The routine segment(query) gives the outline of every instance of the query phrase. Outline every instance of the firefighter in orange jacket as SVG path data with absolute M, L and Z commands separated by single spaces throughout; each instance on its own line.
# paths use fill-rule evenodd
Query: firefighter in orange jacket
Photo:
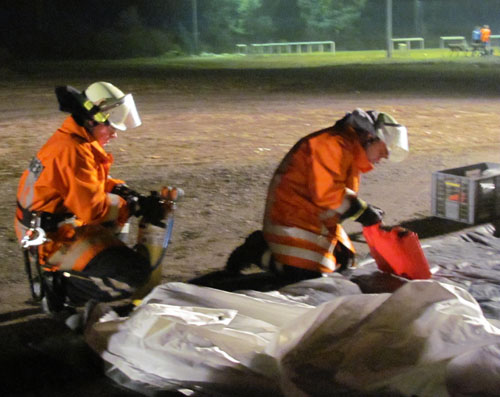
M 241 246 L 235 249 L 227 260 L 226 271 L 236 273 L 253 264 L 271 271 L 292 282 L 302 279 L 318 277 L 322 274 L 344 269 L 353 262 L 355 249 L 340 223 L 347 219 L 352 219 L 366 226 L 381 222 L 383 211 L 366 203 L 357 196 L 361 174 L 369 171 L 382 159 L 401 160 L 408 151 L 407 129 L 398 123 L 388 114 L 356 109 L 337 122 L 334 126 L 313 133 L 301 139 L 284 158 L 275 173 L 269 187 L 265 212 L 263 230 L 252 233 Z
M 480 32 L 480 36 L 481 42 L 484 46 L 483 51 L 483 55 L 491 55 L 492 53 L 490 40 L 491 32 L 489 25 L 485 25 L 481 28 Z
M 489 27 L 489 25 L 485 25 L 481 28 L 480 32 L 481 36 L 481 42 L 485 43 L 486 44 L 490 42 L 491 31 Z
M 71 113 L 30 162 L 28 169 L 23 173 L 18 187 L 15 226 L 17 237 L 21 240 L 32 225 L 38 224 L 47 233 L 48 241 L 38 247 L 39 260 L 52 277 L 51 285 L 47 287 L 48 310 L 55 311 L 62 309 L 68 302 L 74 305 L 80 305 L 91 299 L 102 301 L 109 301 L 130 296 L 134 290 L 147 280 L 149 275 L 149 264 L 146 259 L 125 245 L 117 236 L 117 232 L 137 209 L 137 194 L 128 188 L 122 180 L 110 178 L 109 170 L 114 158 L 104 150 L 106 144 L 117 136 L 117 132 L 140 126 L 141 122 L 131 94 L 126 95 L 112 84 L 105 82 L 95 82 L 82 93 L 70 86 L 56 88 L 56 94 L 62 111 Z

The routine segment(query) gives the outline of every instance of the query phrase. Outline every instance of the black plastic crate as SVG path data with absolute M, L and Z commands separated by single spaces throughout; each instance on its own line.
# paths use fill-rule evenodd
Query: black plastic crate
M 500 164 L 485 162 L 436 172 L 432 173 L 432 215 L 469 224 L 476 224 L 492 220 L 500 216 Z

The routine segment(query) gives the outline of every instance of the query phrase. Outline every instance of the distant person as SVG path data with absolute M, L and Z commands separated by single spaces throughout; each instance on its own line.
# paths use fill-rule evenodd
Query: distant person
M 138 127 L 141 123 L 132 95 L 124 93 L 114 85 L 106 82 L 96 82 L 81 92 L 69 86 L 55 88 L 61 111 L 71 113 L 37 153 L 21 177 L 18 189 L 15 228 L 18 239 L 22 240 L 32 226 L 39 223 L 50 239 L 38 247 L 39 260 L 45 270 L 46 292 L 43 304 L 47 312 L 54 313 L 82 305 L 91 300 L 100 301 L 110 301 L 128 297 L 149 278 L 150 265 L 147 259 L 121 242 L 117 236 L 117 232 L 137 209 L 137 194 L 128 188 L 123 180 L 111 178 L 109 172 L 113 159 L 105 150 L 107 143 L 116 138 L 118 132 Z
M 274 174 L 269 187 L 262 231 L 256 231 L 249 235 L 243 244 L 234 250 L 229 257 L 226 266 L 226 272 L 238 273 L 253 264 L 273 273 L 288 282 L 295 282 L 303 279 L 320 277 L 322 273 L 329 273 L 346 268 L 353 263 L 355 250 L 341 223 L 350 218 L 366 227 L 382 221 L 383 211 L 363 201 L 357 194 L 360 182 L 360 174 L 372 170 L 382 159 L 401 160 L 408 152 L 407 132 L 405 127 L 399 124 L 389 114 L 355 109 L 332 126 L 310 134 L 298 141 L 281 162 Z
M 476 26 L 472 32 L 472 43 L 475 44 L 480 44 L 481 42 L 481 28 L 480 26 Z
M 491 31 L 489 27 L 489 25 L 484 25 L 481 30 L 481 42 L 484 46 L 484 54 L 487 55 L 491 54 L 491 50 L 490 41 Z

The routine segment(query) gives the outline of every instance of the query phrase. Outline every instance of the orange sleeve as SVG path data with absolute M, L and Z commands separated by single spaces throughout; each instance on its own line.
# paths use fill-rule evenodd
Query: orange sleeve
M 105 192 L 111 192 L 114 187 L 115 186 L 121 184 L 125 184 L 127 183 L 123 180 L 110 177 L 108 177 L 105 184 Z

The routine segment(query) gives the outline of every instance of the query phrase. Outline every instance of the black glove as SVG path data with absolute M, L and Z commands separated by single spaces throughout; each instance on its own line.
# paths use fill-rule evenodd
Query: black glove
M 138 207 L 137 216 L 143 216 L 143 220 L 148 223 L 159 226 L 163 226 L 163 220 L 165 216 L 167 208 L 165 199 L 160 196 L 158 192 L 152 190 L 150 196 L 145 196 L 141 195 L 138 199 Z
M 365 209 L 354 221 L 361 223 L 364 227 L 371 226 L 382 221 L 382 218 L 385 213 L 383 210 L 377 207 L 367 204 Z
M 376 207 L 366 203 L 366 202 L 354 195 L 351 195 L 346 198 L 350 200 L 350 205 L 348 209 L 341 215 L 340 220 L 341 222 L 346 219 L 350 219 L 360 223 L 364 226 L 370 226 L 375 224 L 381 222 L 384 211 Z
M 131 189 L 125 184 L 116 184 L 111 191 L 112 194 L 115 194 L 123 198 L 127 203 L 128 208 L 130 216 L 140 216 L 140 201 L 146 199 L 146 197 L 135 191 Z
M 134 216 L 138 217 L 142 216 L 144 221 L 159 226 L 164 226 L 162 221 L 165 217 L 168 206 L 165 198 L 157 192 L 153 190 L 149 196 L 145 196 L 131 189 L 126 184 L 116 184 L 110 192 L 118 195 L 126 200 L 130 216 Z M 184 193 L 181 189 L 180 192 Z

